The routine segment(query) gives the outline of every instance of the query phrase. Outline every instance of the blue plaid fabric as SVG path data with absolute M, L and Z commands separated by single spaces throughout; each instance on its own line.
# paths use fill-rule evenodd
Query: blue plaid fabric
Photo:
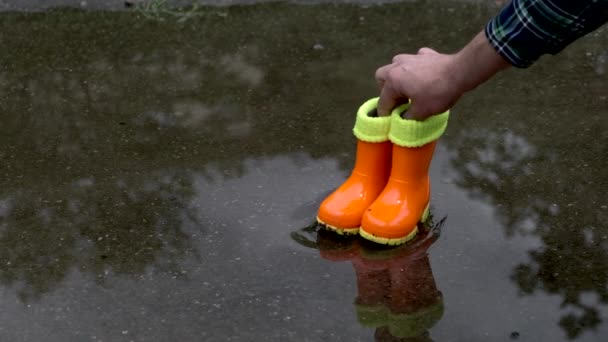
M 582 36 L 596 29 L 608 20 L 608 0 L 512 0 L 503 8 L 499 14 L 489 21 L 485 28 L 485 33 L 490 43 L 497 51 L 501 55 L 516 67 L 525 68 L 531 65 L 544 54 L 556 54 L 563 50 L 566 46 Z

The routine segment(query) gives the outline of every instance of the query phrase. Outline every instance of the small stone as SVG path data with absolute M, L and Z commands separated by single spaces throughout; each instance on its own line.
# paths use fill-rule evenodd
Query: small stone
M 317 43 L 313 45 L 313 49 L 316 50 L 323 50 L 325 48 L 322 44 L 318 43 Z

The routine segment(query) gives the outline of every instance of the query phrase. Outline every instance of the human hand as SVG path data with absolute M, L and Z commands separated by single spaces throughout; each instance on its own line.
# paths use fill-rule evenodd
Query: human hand
M 392 64 L 381 67 L 376 72 L 376 79 L 381 89 L 380 99 L 378 105 L 378 116 L 388 115 L 393 108 L 411 100 L 411 104 L 407 111 L 406 117 L 411 119 L 422 120 L 432 115 L 444 112 L 453 106 L 464 93 L 473 89 L 486 81 L 498 72 L 511 66 L 507 60 L 500 56 L 488 41 L 482 30 L 459 52 L 451 55 L 441 54 L 429 48 L 421 48 L 416 55 L 403 54 L 395 56 Z
M 421 48 L 416 55 L 402 54 L 395 56 L 391 64 L 379 68 L 376 72 L 376 79 L 381 89 L 380 99 L 378 105 L 378 115 L 383 116 L 388 115 L 392 109 L 401 104 L 406 103 L 411 99 L 411 104 L 407 111 L 406 117 L 410 119 L 423 120 L 431 115 L 443 112 L 453 106 L 466 90 L 465 83 L 460 79 L 456 64 L 457 60 L 455 55 L 441 54 L 429 48 Z

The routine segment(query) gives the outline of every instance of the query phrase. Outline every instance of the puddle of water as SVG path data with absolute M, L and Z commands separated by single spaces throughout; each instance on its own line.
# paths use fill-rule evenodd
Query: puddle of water
M 21 341 L 215 341 L 219 340 L 370 341 L 507 341 L 598 341 L 607 334 L 608 218 L 606 155 L 608 143 L 607 82 L 602 75 L 608 37 L 603 29 L 526 71 L 509 71 L 466 97 L 455 107 L 447 134 L 442 138 L 431 168 L 434 218 L 444 223 L 433 245 L 378 252 L 356 240 L 342 241 L 309 229 L 321 200 L 346 177 L 353 161 L 352 115 L 360 103 L 376 94 L 373 71 L 393 54 L 426 45 L 453 52 L 478 30 L 495 9 L 477 4 L 440 1 L 365 7 L 350 5 L 299 6 L 280 4 L 204 9 L 201 15 L 181 22 L 172 16 L 150 19 L 134 12 L 83 12 L 67 10 L 36 14 L 0 14 L 0 43 L 8 53 L 0 54 L 0 301 L 0 340 Z M 407 25 L 393 25 L 408 17 Z

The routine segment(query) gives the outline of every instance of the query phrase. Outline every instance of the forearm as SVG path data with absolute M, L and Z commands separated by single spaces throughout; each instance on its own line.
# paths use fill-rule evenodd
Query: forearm
M 523 68 L 527 67 L 544 54 L 556 54 L 573 41 L 592 31 L 608 20 L 608 0 L 600 0 L 596 2 L 586 1 L 554 0 L 550 1 L 542 0 L 513 0 L 497 15 L 487 23 L 484 31 L 479 33 L 475 38 L 453 57 L 452 69 L 456 79 L 457 83 L 464 92 L 470 91 L 486 81 L 500 71 L 512 66 Z
M 484 33 L 480 32 L 465 47 L 453 56 L 452 68 L 452 72 L 456 80 L 456 85 L 464 92 L 472 90 L 489 79 L 498 72 L 512 66 L 509 62 L 497 53 L 497 52 L 490 44 Z

